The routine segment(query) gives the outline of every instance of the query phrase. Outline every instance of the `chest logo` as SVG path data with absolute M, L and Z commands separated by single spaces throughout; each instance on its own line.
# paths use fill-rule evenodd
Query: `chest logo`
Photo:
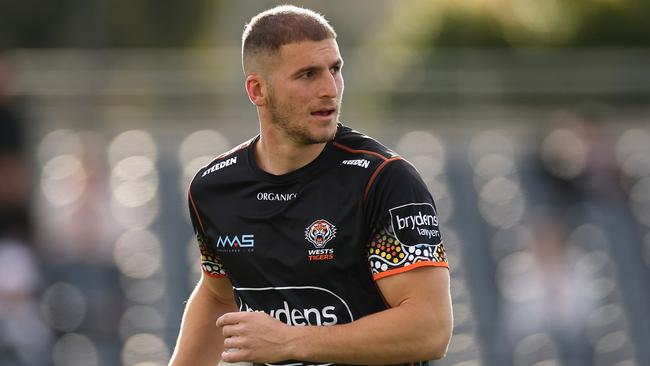
M 325 219 L 320 219 L 315 221 L 305 229 L 305 239 L 313 244 L 316 248 L 321 249 L 331 240 L 336 237 L 336 227 Z

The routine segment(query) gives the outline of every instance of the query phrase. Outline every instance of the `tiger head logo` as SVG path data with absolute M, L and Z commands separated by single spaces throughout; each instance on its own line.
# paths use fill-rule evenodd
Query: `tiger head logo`
M 317 248 L 322 248 L 331 240 L 336 236 L 336 228 L 334 225 L 323 219 L 319 219 L 314 222 L 306 228 L 305 233 L 305 238 L 310 242 Z

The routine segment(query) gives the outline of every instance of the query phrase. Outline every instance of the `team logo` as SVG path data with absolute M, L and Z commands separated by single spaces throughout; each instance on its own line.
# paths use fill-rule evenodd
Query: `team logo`
M 315 247 L 319 249 L 323 248 L 326 244 L 336 236 L 336 228 L 334 225 L 323 219 L 320 219 L 315 221 L 305 229 L 305 236 L 306 240 L 312 243 Z

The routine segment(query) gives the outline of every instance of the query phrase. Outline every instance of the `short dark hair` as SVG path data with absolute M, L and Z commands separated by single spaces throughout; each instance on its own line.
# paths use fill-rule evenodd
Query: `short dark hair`
M 322 15 L 311 10 L 291 5 L 282 5 L 270 9 L 256 15 L 251 20 L 245 27 L 242 38 L 242 61 L 245 71 L 247 62 L 250 57 L 265 53 L 271 55 L 277 54 L 282 45 L 308 40 L 313 41 L 319 41 L 327 39 L 335 39 L 337 35 L 332 27 Z

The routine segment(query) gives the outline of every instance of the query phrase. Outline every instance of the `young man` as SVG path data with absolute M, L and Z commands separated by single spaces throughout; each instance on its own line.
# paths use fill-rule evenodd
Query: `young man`
M 415 169 L 385 146 L 337 122 L 343 93 L 342 62 L 334 30 L 320 14 L 292 6 L 279 6 L 255 16 L 243 33 L 243 62 L 248 96 L 259 112 L 260 135 L 220 156 L 198 172 L 191 185 L 189 195 L 190 211 L 201 252 L 203 276 L 188 302 L 171 365 L 215 365 L 218 360 L 275 364 L 396 364 L 422 362 L 444 356 L 451 335 L 452 319 L 448 271 L 433 200 Z

